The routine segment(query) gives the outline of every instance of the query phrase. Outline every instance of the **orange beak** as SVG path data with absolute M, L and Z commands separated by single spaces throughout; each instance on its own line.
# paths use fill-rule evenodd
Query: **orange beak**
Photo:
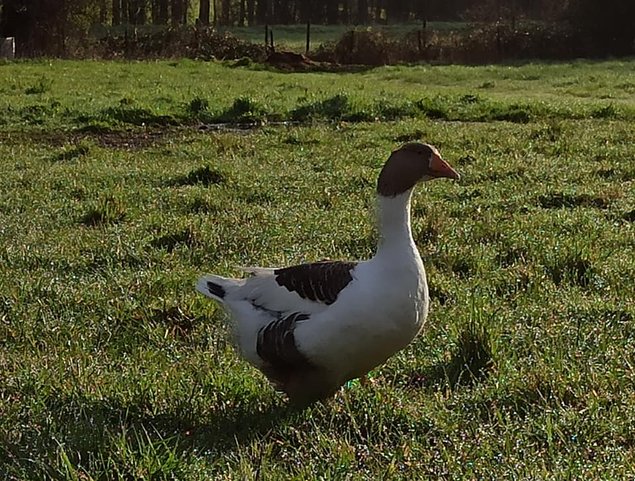
M 439 156 L 435 153 L 433 153 L 430 163 L 429 171 L 429 175 L 433 177 L 442 177 L 454 179 L 456 180 L 460 179 L 459 173 L 454 170 L 450 165 Z

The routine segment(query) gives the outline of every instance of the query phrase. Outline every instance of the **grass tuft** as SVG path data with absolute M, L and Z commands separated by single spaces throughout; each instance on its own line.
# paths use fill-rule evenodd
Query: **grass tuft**
M 393 140 L 397 142 L 404 143 L 414 141 L 422 141 L 426 138 L 426 134 L 424 130 L 420 129 L 416 129 L 416 130 L 395 136 Z
M 247 96 L 242 96 L 235 99 L 231 106 L 214 119 L 219 122 L 234 123 L 254 123 L 263 122 L 273 115 L 268 109 L 268 108 L 252 98 Z
M 619 117 L 619 109 L 613 104 L 609 104 L 607 105 L 598 107 L 591 111 L 591 116 L 595 118 L 604 119 L 613 119 Z
M 209 110 L 209 102 L 207 99 L 199 97 L 194 97 L 188 105 L 188 111 L 193 114 L 200 114 Z
M 108 195 L 97 201 L 97 203 L 91 207 L 81 219 L 82 224 L 93 227 L 108 224 L 112 224 L 120 222 L 124 220 L 126 216 L 126 208 L 123 202 L 119 199 L 111 195 Z
M 607 209 L 610 205 L 610 201 L 606 198 L 584 194 L 576 194 L 561 192 L 556 193 L 552 193 L 538 196 L 538 200 L 539 204 L 542 208 L 551 209 L 585 207 L 589 207 L 601 209 Z
M 75 145 L 66 146 L 62 147 L 61 151 L 57 153 L 54 157 L 54 161 L 66 161 L 76 159 L 85 156 L 90 152 L 90 148 L 89 144 L 85 143 L 79 143 Z
M 192 170 L 186 175 L 176 178 L 173 182 L 174 185 L 200 185 L 207 186 L 227 183 L 227 175 L 221 171 L 214 169 L 209 166 L 204 166 Z
M 590 286 L 595 279 L 597 274 L 592 263 L 587 254 L 577 251 L 567 252 L 563 255 L 556 255 L 548 261 L 545 267 L 549 276 L 557 286 L 567 283 L 585 288 Z
M 293 109 L 291 113 L 291 119 L 298 121 L 331 120 L 346 120 L 351 117 L 353 111 L 351 102 L 348 95 L 343 93 L 339 93 L 331 97 L 325 99 L 305 102 Z
M 201 319 L 184 310 L 181 306 L 164 306 L 160 308 L 144 308 L 135 314 L 136 322 L 146 322 L 160 326 L 166 329 L 167 333 L 176 338 L 185 340 L 190 338 L 195 327 Z
M 42 76 L 37 82 L 37 83 L 25 89 L 25 95 L 31 95 L 42 94 L 50 91 L 52 87 L 53 81 Z
M 150 243 L 151 246 L 158 249 L 164 249 L 168 252 L 172 252 L 178 247 L 182 246 L 188 248 L 192 248 L 198 243 L 198 236 L 193 227 L 189 225 L 187 228 L 173 232 L 168 233 L 155 238 Z
M 492 353 L 491 339 L 488 331 L 485 325 L 480 321 L 472 319 L 460 332 L 455 342 L 454 350 L 445 372 L 449 383 L 451 387 L 468 386 L 484 380 L 492 371 L 495 365 Z

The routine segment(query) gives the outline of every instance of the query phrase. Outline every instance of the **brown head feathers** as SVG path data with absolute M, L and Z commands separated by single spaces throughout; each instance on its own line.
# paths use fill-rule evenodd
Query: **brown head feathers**
M 443 177 L 458 179 L 459 175 L 448 163 L 443 160 L 435 147 L 427 144 L 413 142 L 405 144 L 391 154 L 380 173 L 377 185 L 377 194 L 388 197 L 394 197 L 407 191 L 414 187 L 418 182 Z

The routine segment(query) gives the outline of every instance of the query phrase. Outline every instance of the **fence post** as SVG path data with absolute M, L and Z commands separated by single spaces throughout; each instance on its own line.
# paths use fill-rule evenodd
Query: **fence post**
M 0 41 L 0 58 L 15 59 L 15 37 L 9 37 L 7 38 L 2 38 Z

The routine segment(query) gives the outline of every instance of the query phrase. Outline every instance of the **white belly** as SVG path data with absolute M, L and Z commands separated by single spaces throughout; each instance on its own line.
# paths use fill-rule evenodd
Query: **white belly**
M 358 290 L 342 291 L 341 296 L 331 309 L 309 320 L 296 330 L 296 341 L 300 349 L 319 365 L 333 372 L 344 381 L 364 374 L 385 361 L 391 356 L 408 345 L 420 331 L 426 319 L 428 307 L 428 291 L 424 273 L 413 272 L 410 278 L 403 279 L 397 284 L 389 282 L 382 286 L 360 286 Z

